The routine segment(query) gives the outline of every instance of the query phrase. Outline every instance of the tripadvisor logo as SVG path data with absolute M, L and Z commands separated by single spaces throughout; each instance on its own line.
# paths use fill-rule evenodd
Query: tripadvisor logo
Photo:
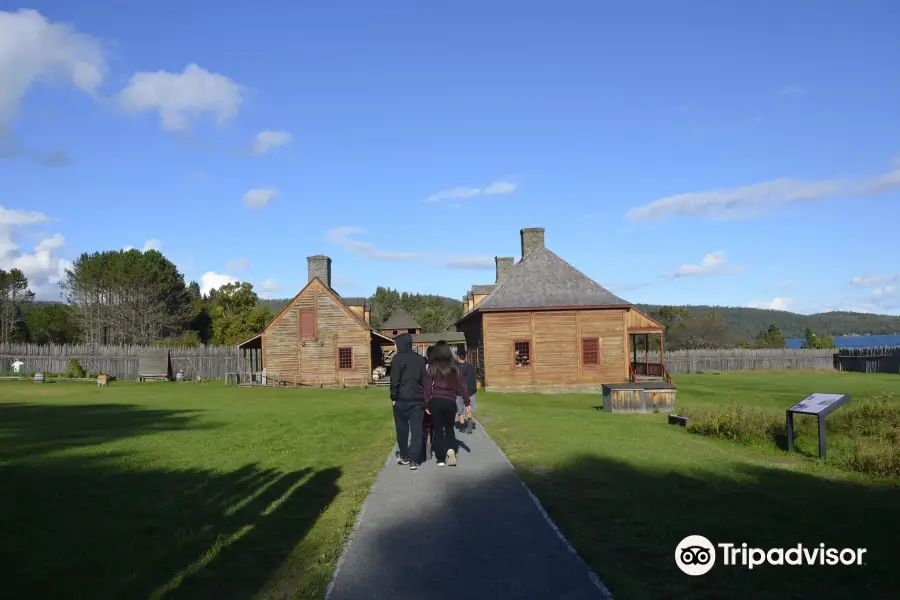
M 691 535 L 680 541 L 675 550 L 675 561 L 680 570 L 689 576 L 699 576 L 708 573 L 716 563 L 718 555 L 721 559 L 721 564 L 725 566 L 738 566 L 750 569 L 763 565 L 779 566 L 819 565 L 838 566 L 863 565 L 863 556 L 868 550 L 864 548 L 846 548 L 840 549 L 828 547 L 823 543 L 813 547 L 806 547 L 801 544 L 788 548 L 776 548 L 766 549 L 751 547 L 746 544 L 723 543 L 713 544 L 709 539 L 699 535 Z

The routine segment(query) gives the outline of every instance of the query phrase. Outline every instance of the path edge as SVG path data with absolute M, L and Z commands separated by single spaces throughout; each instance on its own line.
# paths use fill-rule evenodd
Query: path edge
M 483 434 L 496 446 L 501 455 L 508 464 L 519 479 L 521 484 L 544 519 L 558 537 L 564 544 L 568 550 L 585 568 L 591 581 L 598 589 L 607 600 L 614 600 L 610 591 L 602 582 L 599 577 L 595 572 L 584 560 L 571 544 L 564 534 L 548 514 L 539 499 L 521 478 L 517 470 L 500 446 L 488 433 L 486 429 L 481 422 L 476 420 L 481 429 Z
M 378 476 L 391 462 L 394 458 L 396 444 L 391 448 L 383 465 L 378 471 L 375 478 L 370 486 L 366 497 L 354 522 L 353 528 L 345 543 L 336 563 L 329 583 L 324 596 L 324 600 L 328 600 L 332 593 L 340 571 L 343 565 L 345 559 L 356 537 L 363 517 L 365 513 L 374 489 L 377 483 Z

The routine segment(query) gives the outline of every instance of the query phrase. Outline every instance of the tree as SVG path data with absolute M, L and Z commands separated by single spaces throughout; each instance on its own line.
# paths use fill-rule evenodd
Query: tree
M 234 345 L 261 332 L 273 317 L 271 310 L 265 306 L 259 305 L 258 295 L 254 292 L 250 283 L 243 282 L 225 284 L 219 288 L 210 306 L 209 312 L 212 320 L 212 341 L 217 344 L 228 345 Z
M 147 344 L 181 333 L 187 320 L 190 300 L 183 276 L 172 263 L 156 250 L 140 251 L 126 250 L 84 253 L 75 260 L 62 285 L 84 342 L 104 344 Z
M 716 312 L 711 312 L 703 316 L 691 319 L 681 332 L 683 347 L 691 349 L 708 349 L 733 347 L 736 341 L 735 337 L 722 317 Z
M 803 347 L 813 349 L 828 349 L 836 347 L 832 336 L 827 335 L 817 336 L 813 331 L 811 327 L 807 326 L 804 333 Z
M 69 306 L 56 302 L 34 302 L 26 309 L 26 319 L 29 341 L 39 344 L 46 344 L 50 343 L 59 344 L 74 343 L 78 338 L 78 330 L 73 321 L 72 310 Z
M 665 344 L 666 348 L 672 350 L 685 348 L 689 347 L 687 342 L 686 333 L 693 322 L 693 317 L 685 307 L 663 306 L 656 310 L 648 312 L 650 316 L 664 326 Z
M 760 348 L 782 349 L 786 347 L 785 337 L 779 328 L 777 324 L 773 322 L 770 325 L 767 330 L 760 331 L 756 338 L 753 347 Z
M 12 269 L 8 271 L 0 269 L 0 342 L 9 342 L 21 338 L 25 324 L 25 308 L 34 298 L 34 293 L 29 290 L 27 278 L 20 269 Z

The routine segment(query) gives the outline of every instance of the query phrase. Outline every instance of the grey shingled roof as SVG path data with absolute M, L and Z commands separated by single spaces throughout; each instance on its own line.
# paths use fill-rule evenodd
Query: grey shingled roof
M 487 309 L 522 308 L 543 308 L 579 306 L 621 306 L 632 304 L 617 296 L 582 273 L 547 248 L 543 247 L 532 251 L 522 260 L 511 268 L 507 276 L 490 295 L 477 305 L 476 310 Z
M 473 294 L 482 295 L 486 295 L 491 293 L 498 287 L 494 284 L 489 284 L 487 285 L 473 285 L 471 289 Z
M 368 302 L 368 299 L 364 297 L 341 297 L 342 301 L 348 306 L 367 306 Z
M 401 308 L 397 308 L 384 324 L 381 327 L 382 330 L 416 329 L 420 328 L 420 326 L 411 315 Z
M 442 340 L 446 341 L 450 344 L 466 343 L 465 334 L 461 332 L 445 332 L 443 333 L 425 333 L 412 335 L 413 343 L 435 343 Z

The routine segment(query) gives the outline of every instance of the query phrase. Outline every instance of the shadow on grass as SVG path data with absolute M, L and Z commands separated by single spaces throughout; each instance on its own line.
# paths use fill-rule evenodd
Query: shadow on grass
M 734 472 L 659 472 L 639 470 L 625 463 L 583 455 L 562 466 L 521 472 L 555 521 L 617 600 L 728 599 L 896 599 L 900 576 L 896 568 L 897 542 L 900 537 L 900 492 L 895 488 L 853 484 L 772 468 L 747 468 Z M 604 598 L 541 517 L 512 471 L 492 464 L 475 478 L 463 474 L 469 462 L 461 461 L 459 471 L 434 469 L 440 474 L 426 483 L 425 502 L 398 495 L 388 510 L 366 507 L 378 514 L 377 524 L 361 531 L 349 549 L 330 600 L 380 599 L 403 600 L 452 597 L 457 600 L 562 598 L 584 600 Z M 721 553 L 713 570 L 703 577 L 690 577 L 679 571 L 674 562 L 675 547 L 686 535 L 700 534 L 712 540 L 767 548 L 806 546 L 868 548 L 864 566 L 772 566 L 747 569 L 722 565 Z M 410 478 L 430 477 L 428 464 Z
M 66 432 L 54 407 L 31 411 L 13 407 L 17 420 L 3 424 L 0 462 L 0 562 L 4 570 L 1 598 L 67 598 L 100 599 L 124 598 L 247 599 L 265 588 L 293 550 L 339 493 L 340 467 L 282 472 L 249 464 L 231 472 L 191 469 L 176 470 L 131 468 L 126 456 L 97 456 L 35 457 L 34 451 L 92 443 L 188 425 L 188 418 L 173 411 L 131 410 L 124 406 L 87 406 L 83 415 L 74 407 L 59 407 L 71 423 L 93 423 L 98 426 L 76 442 L 45 440 L 37 433 Z M 35 422 L 28 432 L 29 418 L 48 418 L 60 427 Z M 30 460 L 10 464 L 9 456 L 30 456 Z M 105 435 L 97 424 L 106 421 L 110 428 Z
M 521 470 L 524 478 L 568 537 L 618 599 L 677 598 L 895 598 L 900 579 L 895 563 L 900 529 L 900 491 L 896 487 L 831 480 L 777 468 L 745 467 L 724 473 L 700 470 L 685 472 L 639 470 L 626 463 L 584 455 L 563 466 L 538 472 Z M 799 542 L 808 547 L 867 548 L 864 567 L 784 566 L 757 567 L 753 571 L 721 565 L 721 553 L 713 570 L 703 577 L 687 577 L 674 565 L 674 549 L 683 538 L 694 533 L 716 542 L 731 542 L 760 548 L 795 547 Z
M 0 451 L 6 460 L 36 456 L 52 452 L 99 444 L 134 436 L 157 432 L 210 427 L 196 423 L 197 411 L 183 410 L 146 409 L 138 406 L 125 404 L 56 405 L 14 403 L 0 403 Z

